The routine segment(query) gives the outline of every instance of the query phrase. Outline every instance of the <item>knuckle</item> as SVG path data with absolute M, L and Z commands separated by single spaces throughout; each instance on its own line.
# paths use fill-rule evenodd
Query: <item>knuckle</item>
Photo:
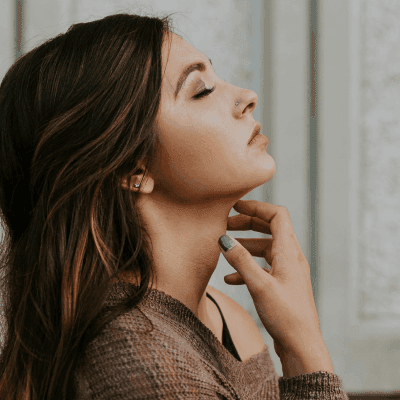
M 281 215 L 285 215 L 285 216 L 290 218 L 289 214 L 289 210 L 284 206 L 280 206 L 282 205 L 278 206 L 278 209 L 277 213 Z

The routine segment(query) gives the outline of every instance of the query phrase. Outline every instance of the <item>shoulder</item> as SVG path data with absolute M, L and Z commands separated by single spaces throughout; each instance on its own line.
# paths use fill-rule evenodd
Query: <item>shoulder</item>
M 243 307 L 230 297 L 212 286 L 208 284 L 206 290 L 216 301 L 221 309 L 236 347 L 237 347 L 239 354 L 244 354 L 245 356 L 240 358 L 244 361 L 263 351 L 266 346 L 261 335 L 259 328 L 251 316 Z
M 247 327 L 251 328 L 251 333 L 254 333 L 255 336 L 259 336 L 262 340 L 261 334 L 257 325 L 253 319 L 247 311 L 238 303 L 230 297 L 224 293 L 215 288 L 210 285 L 208 285 L 206 290 L 217 302 L 223 312 L 225 318 L 225 313 L 232 321 L 244 323 Z

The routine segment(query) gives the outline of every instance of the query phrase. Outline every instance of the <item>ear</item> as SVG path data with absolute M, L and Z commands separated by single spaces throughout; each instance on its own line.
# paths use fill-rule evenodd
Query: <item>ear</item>
M 122 179 L 120 184 L 122 188 L 135 192 L 148 193 L 152 193 L 154 186 L 154 179 L 148 170 L 146 176 L 143 180 L 144 172 L 144 166 L 136 173 L 132 175 L 128 175 Z M 135 187 L 135 184 L 141 185 L 139 187 Z

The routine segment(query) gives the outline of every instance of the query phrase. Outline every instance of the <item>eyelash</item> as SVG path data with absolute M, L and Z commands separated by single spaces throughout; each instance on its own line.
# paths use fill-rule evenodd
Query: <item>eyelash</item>
M 207 89 L 200 93 L 194 96 L 193 95 L 193 99 L 197 99 L 196 100 L 206 96 L 213 92 L 216 88 L 216 86 L 213 86 L 211 89 Z

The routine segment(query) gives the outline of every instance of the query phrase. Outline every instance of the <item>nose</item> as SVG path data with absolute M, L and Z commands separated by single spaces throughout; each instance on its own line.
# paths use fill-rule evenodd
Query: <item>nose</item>
M 248 90 L 246 95 L 243 96 L 238 100 L 242 99 L 244 101 L 241 101 L 239 105 L 237 107 L 239 113 L 239 117 L 240 117 L 248 113 L 252 113 L 256 107 L 258 102 L 258 98 L 257 94 L 253 91 L 252 90 Z

